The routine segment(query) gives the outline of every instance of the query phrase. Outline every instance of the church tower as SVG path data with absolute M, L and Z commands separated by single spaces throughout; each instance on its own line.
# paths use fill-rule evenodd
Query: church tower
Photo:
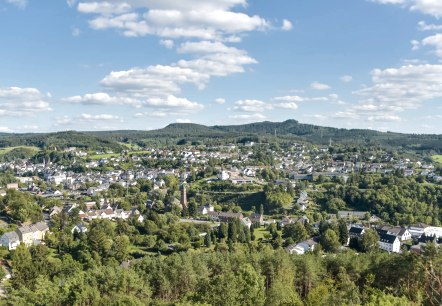
M 184 181 L 181 185 L 180 192 L 181 190 L 180 203 L 183 209 L 186 208 L 187 208 L 187 183 L 185 182 Z

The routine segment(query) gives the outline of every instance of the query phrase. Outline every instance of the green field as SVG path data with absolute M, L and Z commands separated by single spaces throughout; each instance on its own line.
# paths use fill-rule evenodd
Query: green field
M 111 154 L 107 154 L 91 155 L 87 156 L 93 160 L 98 160 L 106 158 L 117 157 L 121 155 L 118 153 L 109 153 Z
M 432 160 L 437 163 L 442 164 L 442 155 L 434 155 L 433 157 L 432 155 Z
M 3 155 L 8 153 L 15 149 L 19 149 L 21 148 L 26 149 L 30 149 L 35 151 L 36 152 L 40 150 L 39 148 L 32 146 L 16 146 L 18 147 L 13 147 L 1 148 L 0 151 L 0 155 Z

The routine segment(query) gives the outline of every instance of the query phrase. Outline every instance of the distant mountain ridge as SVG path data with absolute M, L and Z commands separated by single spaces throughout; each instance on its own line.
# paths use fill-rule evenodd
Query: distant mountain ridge
M 235 125 L 224 125 L 207 126 L 199 124 L 185 123 L 172 123 L 161 129 L 146 131 L 134 130 L 78 132 L 74 131 L 54 133 L 26 134 L 0 134 L 0 147 L 23 145 L 33 145 L 41 148 L 53 146 L 66 147 L 70 146 L 83 147 L 91 149 L 108 148 L 116 150 L 124 149 L 123 143 L 156 144 L 154 143 L 175 144 L 182 139 L 181 143 L 208 143 L 216 141 L 221 142 L 241 142 L 248 139 L 258 141 L 308 141 L 316 144 L 341 143 L 360 145 L 401 147 L 416 150 L 431 150 L 442 153 L 442 135 L 420 134 L 409 134 L 386 132 L 364 129 L 346 129 L 320 126 L 300 123 L 295 120 L 287 120 L 283 122 L 272 122 L 268 121 Z

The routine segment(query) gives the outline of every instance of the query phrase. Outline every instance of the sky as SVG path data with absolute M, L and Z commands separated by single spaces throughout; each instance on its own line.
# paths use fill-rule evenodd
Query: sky
M 305 123 L 343 128 L 360 128 L 409 133 L 442 133 L 442 0 L 130 0 L 0 0 L 0 132 L 44 132 L 74 130 L 147 130 L 161 128 L 169 124 L 190 122 L 207 125 L 225 125 L 293 119 Z

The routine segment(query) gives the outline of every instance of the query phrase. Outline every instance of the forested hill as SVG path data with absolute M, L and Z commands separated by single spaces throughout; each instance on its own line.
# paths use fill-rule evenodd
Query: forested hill
M 341 129 L 300 123 L 295 120 L 289 120 L 282 122 L 263 122 L 239 125 L 221 126 L 208 126 L 186 123 L 181 124 L 177 123 L 171 124 L 162 129 L 147 131 L 126 130 L 120 131 L 78 132 L 73 131 L 43 134 L 0 134 L 0 147 L 23 146 L 35 146 L 41 148 L 57 147 L 62 148 L 74 146 L 89 149 L 108 149 L 119 151 L 123 149 L 121 143 L 129 143 L 142 145 L 163 144 L 169 145 L 191 143 L 213 143 L 242 142 L 249 140 L 257 142 L 276 141 L 306 141 L 318 144 L 328 144 L 330 140 L 334 143 L 347 143 L 352 145 L 394 147 L 422 151 L 433 151 L 437 153 L 442 153 L 442 135 L 414 134 L 406 134 L 358 129 Z
M 221 126 L 214 126 L 210 127 L 202 125 L 186 123 L 182 124 L 177 123 L 169 125 L 162 129 L 147 131 L 130 131 L 96 132 L 91 134 L 122 142 L 138 142 L 147 140 L 163 142 L 168 141 L 170 143 L 185 139 L 190 142 L 199 141 L 220 141 L 220 140 L 237 142 L 245 140 L 264 141 L 269 140 L 273 141 L 278 140 L 303 140 L 318 144 L 328 144 L 330 140 L 334 143 L 345 143 L 361 145 L 377 145 L 389 147 L 402 147 L 407 149 L 420 150 L 432 150 L 436 152 L 442 152 L 442 135 L 430 135 L 406 134 L 358 129 L 341 129 L 329 127 L 324 127 L 308 124 L 302 124 L 295 120 L 289 120 L 282 122 L 263 122 L 239 125 Z
M 113 150 L 120 151 L 123 147 L 114 141 L 107 138 L 109 137 L 104 138 L 98 137 L 89 133 L 85 133 L 72 131 L 65 131 L 67 132 L 49 133 L 44 133 L 12 134 L 0 134 L 0 148 L 23 146 L 32 146 L 40 148 L 59 149 L 61 148 L 74 147 L 97 150 Z

